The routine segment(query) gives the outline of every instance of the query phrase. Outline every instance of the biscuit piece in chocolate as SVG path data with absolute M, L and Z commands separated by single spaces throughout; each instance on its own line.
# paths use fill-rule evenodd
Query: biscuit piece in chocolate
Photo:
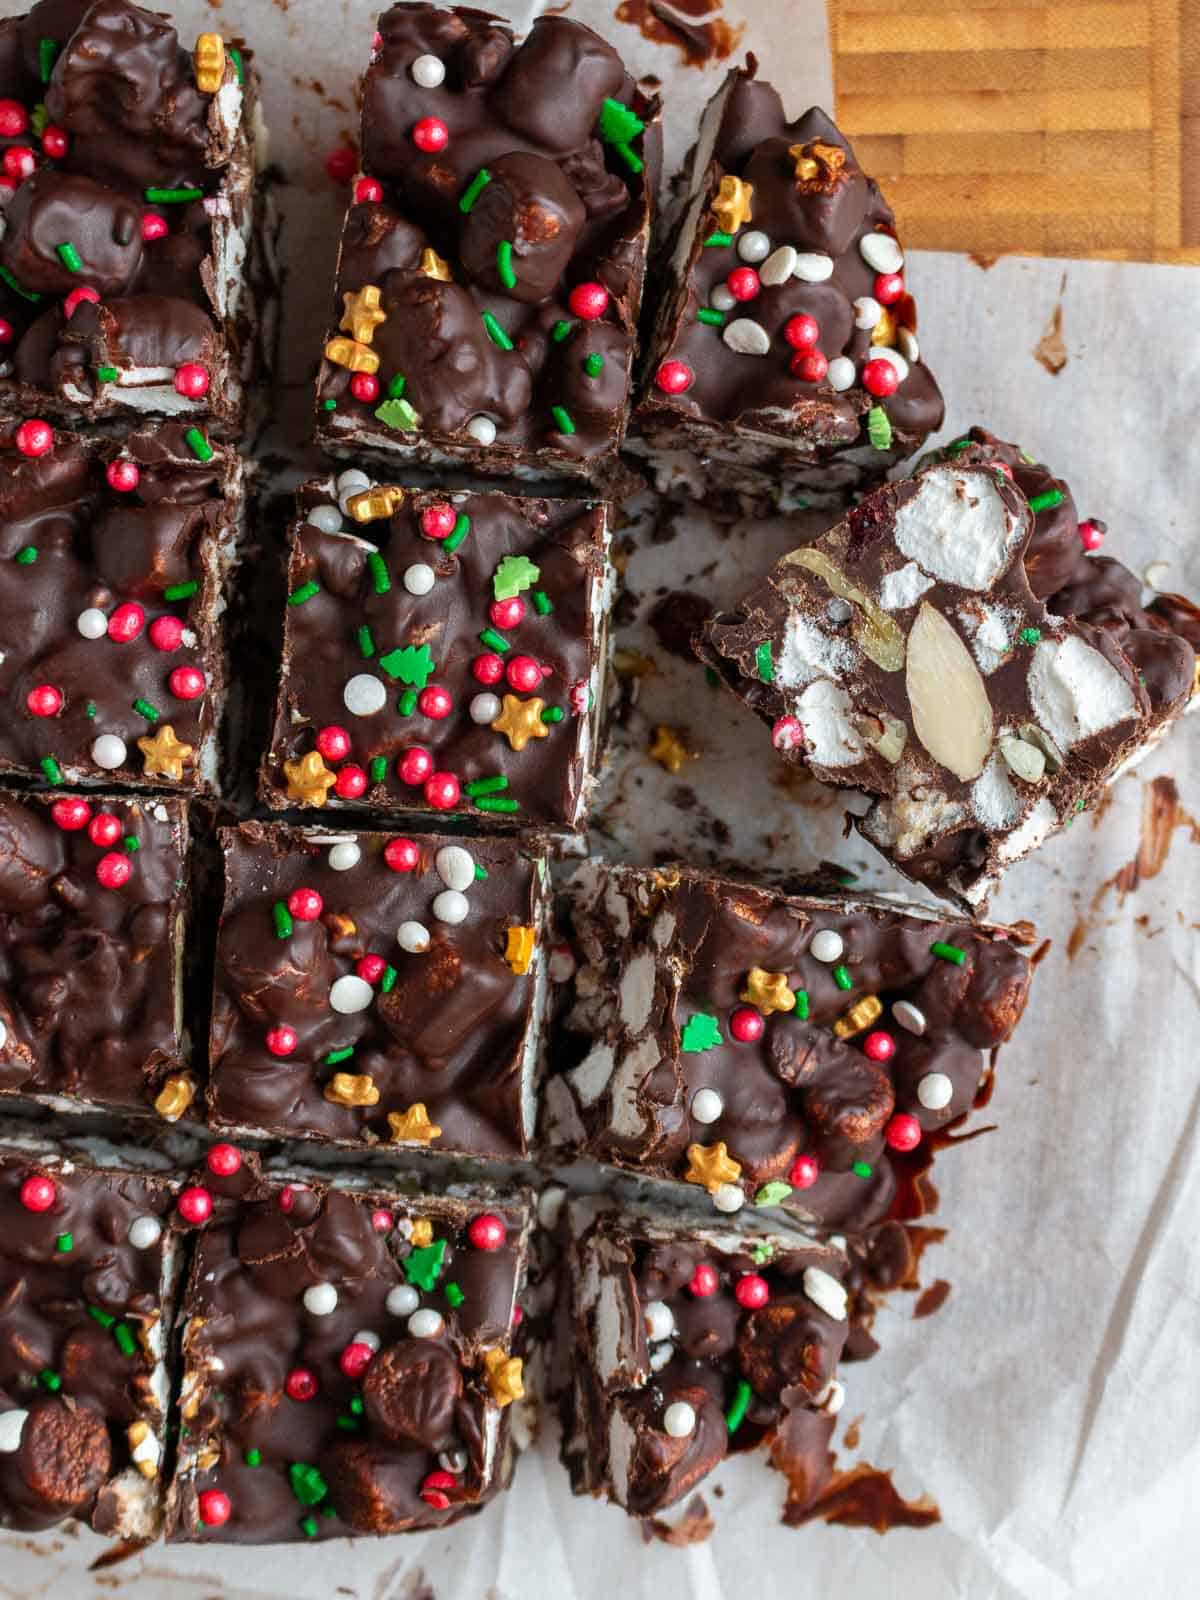
M 187 816 L 180 801 L 95 794 L 23 796 L 0 793 L 0 1095 L 86 1110 L 99 1107 L 157 1113 L 172 1122 L 184 1113 L 194 1096 L 182 1020 L 182 976 L 186 902 Z
M 247 823 L 224 831 L 225 899 L 218 941 L 211 1041 L 210 1111 L 215 1124 L 302 1138 L 381 1146 L 398 1156 L 450 1153 L 503 1157 L 526 1153 L 534 1130 L 544 986 L 545 861 L 503 840 L 427 835 L 415 838 Z
M 159 1178 L 67 1161 L 39 1141 L 14 1137 L 0 1149 L 0 1527 L 37 1530 L 71 1518 L 118 1537 L 146 1541 L 156 1536 L 161 1519 L 168 1383 L 166 1353 L 176 1272 L 176 1254 L 168 1227 L 175 1185 Z
M 0 392 L 0 417 L 49 416 L 77 422 L 124 416 L 190 414 L 234 430 L 241 423 L 254 348 L 255 305 L 247 260 L 256 223 L 254 126 L 259 85 L 249 52 L 226 46 L 217 33 L 200 35 L 193 49 L 184 48 L 170 20 L 122 0 L 70 5 L 42 0 L 26 15 L 0 21 L 0 95 L 8 109 L 3 148 L 6 170 L 16 187 L 7 200 L 0 254 L 0 316 L 4 324 Z
M 196 1186 L 212 1201 L 211 1220 L 198 1232 L 183 1302 L 182 1430 L 177 1473 L 170 1497 L 168 1536 L 172 1540 L 261 1544 L 392 1533 L 446 1526 L 478 1508 L 507 1485 L 513 1464 L 512 1405 L 524 1395 L 524 1352 L 518 1304 L 524 1285 L 528 1213 L 525 1203 L 478 1190 L 437 1199 L 304 1175 L 266 1181 L 252 1156 L 218 1145 Z
M 271 806 L 349 806 L 380 814 L 457 812 L 481 826 L 582 825 L 592 787 L 601 725 L 609 602 L 606 510 L 602 505 L 485 494 L 406 492 L 351 469 L 332 482 L 307 484 L 299 493 L 301 519 L 292 527 L 283 669 L 272 746 L 264 771 L 264 797 Z
M 612 47 L 584 25 L 561 15 L 541 16 L 520 45 L 502 20 L 478 9 L 399 3 L 380 17 L 377 46 L 364 80 L 361 177 L 344 224 L 334 302 L 317 389 L 319 440 L 337 453 L 383 452 L 413 462 L 544 481 L 581 478 L 603 484 L 614 475 L 626 420 L 651 214 L 660 166 L 659 101 L 640 92 Z
M 816 107 L 789 123 L 776 89 L 755 79 L 752 65 L 732 71 L 707 108 L 691 158 L 680 215 L 656 266 L 658 309 L 629 447 L 650 460 L 661 489 L 753 507 L 842 500 L 855 490 L 877 482 L 942 424 L 943 399 L 917 345 L 915 304 L 907 288 L 892 212 L 829 117 Z
M 969 1110 L 990 1069 L 992 1051 L 1009 1038 L 1026 1004 L 1032 966 L 1004 928 L 972 925 L 925 907 L 850 895 L 784 894 L 682 868 L 637 869 L 592 862 L 579 868 L 569 884 L 571 932 L 578 963 L 544 1105 L 546 1141 L 641 1175 L 693 1185 L 721 1213 L 780 1205 L 809 1224 L 860 1230 L 907 1206 L 907 1164 L 924 1159 L 923 1143 Z
M 11 430 L 0 438 L 0 615 L 3 619 L 3 656 L 0 660 L 0 774 L 32 778 L 44 785 L 116 783 L 138 788 L 204 791 L 216 785 L 220 727 L 226 692 L 225 654 L 220 618 L 241 520 L 242 462 L 227 448 L 211 446 L 199 429 L 165 422 L 110 442 L 50 431 L 49 449 L 33 457 L 22 453 Z
M 839 1249 L 798 1235 L 715 1227 L 631 1207 L 616 1213 L 603 1200 L 575 1198 L 564 1207 L 552 1374 L 563 1422 L 562 1455 L 576 1493 L 603 1493 L 637 1517 L 653 1516 L 693 1492 L 727 1455 L 772 1441 L 772 1465 L 795 1477 L 794 1440 L 813 1432 L 827 1439 L 844 1394 L 834 1374 L 850 1328 L 846 1260 Z
M 1186 602 L 1166 599 L 1146 611 L 1136 578 L 1116 562 L 1087 555 L 1080 541 L 1095 544 L 1096 524 L 1080 524 L 1065 485 L 1015 450 L 980 434 L 964 438 L 924 463 L 913 477 L 875 491 L 816 542 L 788 554 L 732 613 L 715 616 L 700 633 L 700 654 L 770 727 L 775 748 L 828 784 L 864 790 L 875 802 L 855 825 L 901 872 L 968 909 L 982 910 L 1005 870 L 1092 804 L 1112 777 L 1156 743 L 1189 702 L 1195 675 L 1194 626 L 1179 619 Z

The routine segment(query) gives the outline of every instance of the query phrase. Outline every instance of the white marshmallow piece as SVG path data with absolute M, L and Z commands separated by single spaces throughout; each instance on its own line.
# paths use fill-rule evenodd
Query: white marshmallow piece
M 464 892 L 475 882 L 475 862 L 469 851 L 460 846 L 445 846 L 438 851 L 435 860 L 435 867 L 439 876 L 448 889 Z
M 343 517 L 337 507 L 331 504 L 323 504 L 310 509 L 306 521 L 320 531 L 330 534 L 335 534 L 343 530 Z
M 434 55 L 426 53 L 415 58 L 410 67 L 410 72 L 413 80 L 419 87 L 431 89 L 439 87 L 445 80 L 446 70 L 443 61 Z
M 953 1084 L 948 1075 L 940 1072 L 924 1074 L 917 1084 L 917 1099 L 926 1110 L 939 1111 L 945 1109 L 951 1102 L 953 1095 Z
M 0 1414 L 0 1453 L 13 1453 L 18 1450 L 29 1413 L 23 1409 L 13 1409 Z
M 402 579 L 406 592 L 420 598 L 432 591 L 436 582 L 436 575 L 432 566 L 423 562 L 410 564 L 405 570 Z
M 822 929 L 813 935 L 809 948 L 809 953 L 815 959 L 826 964 L 832 964 L 840 960 L 845 948 L 842 936 L 833 929 Z
M 358 864 L 361 858 L 361 848 L 356 842 L 344 841 L 331 846 L 328 856 L 328 864 L 332 870 L 341 872 L 350 870 Z
M 435 918 L 444 923 L 455 926 L 463 923 L 469 914 L 470 906 L 466 896 L 456 890 L 448 889 L 438 894 L 433 900 L 432 911 Z
M 389 1314 L 398 1317 L 409 1317 L 419 1308 L 419 1293 L 411 1285 L 403 1284 L 395 1287 L 388 1292 L 385 1302 L 385 1307 Z
M 91 748 L 91 756 L 94 763 L 105 770 L 114 770 L 123 765 L 127 757 L 127 748 L 125 743 L 119 736 L 112 734 L 102 734 L 95 739 Z
M 387 701 L 387 691 L 383 681 L 371 674 L 362 673 L 353 675 L 346 683 L 343 690 L 343 700 L 347 709 L 352 715 L 364 717 L 373 715 L 382 710 Z
M 474 696 L 469 704 L 469 713 L 473 722 L 479 725 L 489 725 L 499 717 L 501 712 L 501 701 L 492 693 L 481 693 Z
M 305 1309 L 314 1316 L 322 1317 L 332 1314 L 337 1307 L 339 1298 L 336 1287 L 332 1283 L 322 1282 L 310 1286 L 304 1291 L 303 1302 Z
M 740 235 L 737 244 L 737 252 L 740 258 L 747 263 L 754 264 L 764 261 L 771 252 L 771 241 L 767 234 L 759 230 L 748 230 Z
M 865 235 L 859 242 L 859 251 L 864 261 L 877 273 L 890 274 L 900 272 L 904 263 L 904 257 L 896 239 L 886 232 L 873 232 Z
M 370 984 L 356 975 L 345 975 L 336 979 L 330 988 L 329 1003 L 331 1009 L 340 1014 L 354 1014 L 369 1008 L 375 993 Z
M 127 1235 L 128 1242 L 134 1249 L 143 1250 L 153 1248 L 161 1237 L 163 1230 L 161 1220 L 154 1215 L 146 1214 L 137 1217 L 131 1222 Z
M 407 1330 L 413 1338 L 435 1338 L 442 1332 L 444 1325 L 443 1317 L 433 1308 L 424 1308 L 414 1313 L 407 1322 Z
M 77 629 L 81 636 L 91 640 L 95 640 L 105 636 L 107 632 L 107 617 L 103 611 L 95 607 L 89 607 L 82 611 L 77 618 Z
M 836 1321 L 845 1321 L 847 1317 L 847 1293 L 839 1281 L 819 1267 L 810 1266 L 805 1269 L 803 1277 L 803 1289 L 806 1296 L 822 1311 Z
M 655 1300 L 647 1303 L 643 1310 L 644 1324 L 647 1338 L 654 1342 L 669 1339 L 674 1331 L 675 1325 L 673 1315 L 669 1307 L 664 1301 Z
M 830 256 L 824 253 L 802 252 L 797 255 L 793 268 L 793 275 L 803 282 L 816 283 L 827 281 L 832 275 L 834 264 Z
M 839 356 L 829 362 L 826 380 L 836 392 L 843 392 L 854 385 L 856 378 L 856 371 L 854 363 L 849 357 Z
M 996 485 L 984 474 L 962 472 L 950 465 L 932 468 L 920 476 L 916 492 L 897 507 L 893 539 L 901 553 L 940 581 L 977 592 L 989 590 L 1009 566 L 1022 537 L 1022 523 L 1009 511 Z
M 429 930 L 422 924 L 416 921 L 407 921 L 401 924 L 397 932 L 397 942 L 407 953 L 420 954 L 424 953 L 429 949 L 431 941 Z
M 697 1419 L 695 1410 L 688 1402 L 676 1401 L 667 1406 L 663 1415 L 663 1429 L 671 1438 L 684 1438 L 694 1434 Z
M 1036 646 L 1028 680 L 1030 700 L 1037 721 L 1063 752 L 1089 738 L 1138 714 L 1133 688 L 1101 653 L 1074 634 L 1060 640 L 1046 639 Z
M 770 350 L 770 339 L 765 329 L 758 322 L 748 318 L 737 318 L 722 329 L 722 338 L 726 345 L 736 353 L 758 356 L 765 356 Z
M 792 246 L 784 245 L 771 252 L 760 269 L 760 282 L 768 287 L 782 285 L 792 277 L 798 258 L 798 253 Z
M 706 1125 L 714 1123 L 721 1117 L 724 1109 L 723 1099 L 718 1092 L 710 1088 L 703 1088 L 696 1092 L 691 1102 L 690 1111 L 693 1120 Z

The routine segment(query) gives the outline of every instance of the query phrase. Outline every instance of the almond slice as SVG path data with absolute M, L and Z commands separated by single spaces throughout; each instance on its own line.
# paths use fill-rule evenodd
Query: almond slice
M 967 646 L 947 619 L 927 602 L 922 602 L 907 640 L 906 689 L 917 737 L 931 756 L 963 782 L 978 778 L 991 750 L 994 728 L 993 712 L 982 677 Z

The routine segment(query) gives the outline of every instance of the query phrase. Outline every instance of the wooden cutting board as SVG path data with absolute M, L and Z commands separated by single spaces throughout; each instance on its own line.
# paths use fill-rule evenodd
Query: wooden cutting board
M 878 177 L 898 216 L 906 244 L 920 248 L 970 251 L 981 256 L 1016 253 L 1200 263 L 1200 0 L 910 0 L 828 0 L 837 122 L 852 140 L 865 169 Z

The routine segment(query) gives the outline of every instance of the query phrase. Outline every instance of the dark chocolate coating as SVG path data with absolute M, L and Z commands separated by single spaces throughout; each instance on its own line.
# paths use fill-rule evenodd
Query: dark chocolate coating
M 182 1004 L 176 967 L 182 952 L 187 824 L 180 801 L 88 796 L 93 815 L 116 816 L 122 830 L 116 845 L 94 845 L 87 830 L 67 831 L 57 826 L 50 815 L 51 797 L 23 797 L 0 795 L 0 1017 L 6 1034 L 0 1049 L 0 1092 L 75 1097 L 92 1104 L 148 1111 L 166 1075 L 180 1067 L 184 1049 L 179 1015 Z M 97 863 L 112 850 L 127 854 L 133 870 L 124 886 L 106 889 L 96 878 Z
M 349 871 L 330 868 L 327 848 L 310 843 L 303 830 L 258 822 L 223 831 L 227 891 L 218 942 L 212 1027 L 210 1107 L 214 1121 L 300 1138 L 376 1143 L 390 1139 L 389 1116 L 420 1102 L 442 1134 L 426 1146 L 395 1146 L 404 1155 L 415 1149 L 506 1156 L 524 1153 L 527 1143 L 521 1111 L 521 1064 L 534 1017 L 534 974 L 517 975 L 505 959 L 508 927 L 539 924 L 535 862 L 505 841 L 423 836 L 418 869 L 396 873 L 383 861 L 385 835 L 356 834 L 362 857 Z M 488 874 L 465 891 L 471 908 L 461 925 L 442 923 L 432 913 L 432 901 L 445 887 L 434 866 L 439 848 L 461 842 Z M 379 955 L 397 971 L 393 988 L 379 986 L 368 1009 L 340 1014 L 329 1005 L 330 986 L 367 954 Z M 321 921 L 295 921 L 291 938 L 277 936 L 272 909 L 301 887 L 316 889 L 324 899 Z M 346 1106 L 326 1099 L 322 1090 L 339 1073 L 371 1076 L 379 1096 L 375 1105 Z M 433 940 L 425 954 L 408 953 L 396 942 L 399 925 L 409 920 L 424 923 Z M 282 1058 L 267 1051 L 266 1034 L 282 1022 L 299 1035 L 296 1050 Z M 325 1057 L 352 1045 L 354 1056 L 330 1064 Z
M 161 1346 L 165 1331 L 155 1326 L 165 1314 L 163 1238 L 141 1249 L 128 1242 L 131 1223 L 143 1216 L 166 1221 L 172 1204 L 172 1186 L 161 1180 L 77 1166 L 68 1174 L 56 1160 L 41 1160 L 21 1150 L 3 1149 L 0 1158 L 0 1428 L 13 1408 L 28 1412 L 17 1447 L 0 1453 L 0 1526 L 38 1530 L 72 1516 L 105 1533 L 123 1532 L 129 1483 L 141 1483 L 127 1431 L 131 1424 L 145 1423 L 162 1447 L 165 1420 L 151 1380 L 155 1362 L 146 1351 L 151 1336 Z M 48 1176 L 56 1187 L 54 1203 L 46 1212 L 29 1211 L 20 1200 L 21 1185 L 31 1176 Z M 133 1337 L 135 1347 L 128 1355 L 116 1341 L 117 1326 Z M 156 1501 L 161 1483 L 144 1483 L 143 1492 Z
M 365 76 L 362 127 L 363 169 L 383 184 L 383 200 L 355 204 L 347 215 L 329 338 L 342 337 L 343 296 L 369 284 L 379 289 L 386 318 L 368 342 L 379 361 L 380 399 L 359 402 L 350 391 L 350 371 L 326 359 L 317 386 L 321 438 L 335 447 L 352 447 L 369 436 L 415 458 L 455 456 L 482 472 L 580 476 L 612 468 L 625 424 L 650 214 L 661 159 L 657 101 L 639 92 L 612 47 L 585 26 L 562 16 L 540 17 L 519 46 L 501 20 L 479 10 L 403 3 L 385 13 L 378 24 L 382 42 Z M 637 173 L 597 133 L 605 100 L 618 101 L 647 125 L 630 139 Z M 601 321 L 577 320 L 566 305 L 573 286 L 598 281 L 611 295 Z M 392 424 L 378 414 L 395 378 L 420 421 L 412 429 Z M 412 128 L 424 117 L 441 118 L 450 133 L 445 149 L 425 154 L 413 143 Z M 410 74 L 415 59 L 435 55 L 445 66 L 444 83 L 422 89 Z M 451 282 L 421 275 L 419 256 L 430 247 L 448 264 Z M 497 424 L 496 442 L 483 447 L 465 430 L 480 415 Z M 480 170 L 491 178 L 466 211 L 459 202 Z M 498 250 L 509 243 L 516 286 L 506 288 Z M 513 347 L 500 348 L 483 324 L 492 315 Z M 583 369 L 588 355 L 604 356 L 598 375 Z M 569 337 L 550 337 L 559 323 L 572 325 Z M 570 428 L 552 414 L 556 406 L 568 413 Z
M 321 593 L 286 608 L 284 656 L 272 746 L 264 771 L 264 796 L 273 806 L 293 806 L 282 764 L 314 751 L 319 730 L 334 724 L 352 735 L 348 760 L 369 772 L 374 758 L 386 760 L 386 775 L 357 800 L 345 803 L 329 790 L 326 809 L 343 806 L 396 816 L 429 810 L 421 787 L 401 782 L 397 763 L 413 745 L 431 752 L 436 770 L 453 772 L 465 789 L 455 810 L 481 826 L 579 825 L 585 813 L 593 747 L 591 685 L 603 650 L 604 508 L 577 502 L 515 498 L 497 493 L 454 496 L 453 510 L 471 521 L 467 539 L 451 554 L 421 532 L 421 516 L 429 506 L 447 503 L 444 494 L 417 492 L 388 520 L 346 526 L 380 548 L 391 586 L 379 594 L 365 544 L 300 521 L 293 525 L 288 587 L 291 594 L 316 581 Z M 547 674 L 533 692 L 478 681 L 471 665 L 490 648 L 479 636 L 490 629 L 495 573 L 506 556 L 524 556 L 539 572 L 521 594 L 524 616 L 517 626 L 500 631 L 510 644 L 505 660 L 528 654 Z M 379 668 L 378 661 L 399 647 L 428 644 L 435 666 L 429 682 L 450 691 L 453 710 L 440 720 L 400 708 L 406 685 Z M 481 693 L 557 709 L 564 715 L 517 751 L 503 733 L 474 721 L 469 708 Z M 383 710 L 366 717 L 352 715 L 342 696 L 347 680 L 364 672 L 378 678 L 389 690 Z M 477 810 L 465 785 L 497 774 L 508 780 L 506 794 L 520 809 L 510 814 Z M 405 588 L 403 573 L 416 562 L 430 566 L 438 576 L 430 593 L 415 597 Z M 311 484 L 299 494 L 301 514 L 336 499 L 329 485 Z M 363 658 L 362 627 L 369 627 L 374 656 Z M 533 593 L 543 594 L 553 608 L 543 616 L 534 604 Z
M 201 463 L 184 441 L 185 423 L 167 423 L 128 436 L 122 444 L 85 441 L 75 434 L 58 433 L 51 452 L 34 460 L 0 447 L 0 611 L 7 623 L 0 673 L 0 770 L 47 782 L 43 761 L 56 761 L 67 781 L 195 790 L 208 788 L 225 680 L 219 613 L 224 567 L 229 562 L 240 510 L 231 454 L 217 447 L 211 462 Z M 178 780 L 144 772 L 146 757 L 137 742 L 167 725 L 192 751 Z M 123 603 L 143 607 L 145 624 L 134 639 L 90 638 L 80 633 L 77 620 L 85 610 L 98 609 L 110 616 Z M 170 688 L 170 675 L 181 665 L 202 670 L 207 688 L 199 698 L 181 699 Z M 142 476 L 134 491 L 118 492 L 106 482 L 106 466 L 117 457 L 134 460 Z M 126 759 L 117 770 L 100 767 L 91 756 L 95 739 L 115 733 L 126 745 Z M 184 625 L 184 641 L 172 651 L 155 648 L 149 630 L 159 616 L 172 616 Z M 54 716 L 34 716 L 27 707 L 29 691 L 45 684 L 57 689 L 64 701 Z M 160 712 L 157 724 L 134 709 L 139 700 Z M 167 600 L 166 589 L 195 583 L 191 594 Z
M 821 1169 L 814 1185 L 784 1194 L 781 1204 L 810 1223 L 860 1230 L 888 1214 L 897 1196 L 897 1168 L 884 1134 L 894 1112 L 912 1115 L 927 1136 L 971 1109 L 990 1051 L 1007 1040 L 1025 1008 L 1031 963 L 1002 930 L 923 918 L 879 902 L 788 896 L 683 869 L 659 872 L 594 865 L 579 870 L 570 899 L 572 941 L 581 962 L 556 1064 L 562 1073 L 546 1087 L 547 1136 L 552 1143 L 575 1123 L 571 1146 L 590 1157 L 652 1177 L 682 1180 L 689 1167 L 689 1147 L 725 1144 L 747 1202 L 767 1183 L 787 1183 L 796 1156 L 815 1155 Z M 781 1009 L 766 1015 L 758 1042 L 737 1042 L 728 1022 L 755 967 L 787 978 L 790 991 L 807 995 L 808 1018 Z M 879 1018 L 843 1040 L 832 1026 L 868 995 L 882 1003 Z M 946 1074 L 952 1093 L 944 1108 L 929 1110 L 917 1099 L 918 1084 L 930 1073 Z M 715 1019 L 721 1042 L 699 1049 L 685 1047 L 683 1033 L 697 1013 Z M 813 937 L 822 930 L 835 930 L 845 946 L 837 964 L 810 955 Z M 723 1104 L 718 1120 L 702 1124 L 691 1112 L 700 1089 L 716 1090 Z M 872 1029 L 887 1032 L 896 1048 L 888 1061 L 869 1060 L 862 1045 Z M 926 1022 L 921 1036 L 898 1024 L 891 1010 L 898 1001 L 916 1007 Z M 585 1060 L 597 1048 L 613 1051 L 609 1082 L 594 1089 L 601 1072 Z M 930 947 L 941 940 L 965 952 L 962 966 L 937 958 Z
M 213 1220 L 198 1233 L 184 1299 L 184 1416 L 189 1434 L 173 1494 L 168 1536 L 172 1540 L 260 1544 L 443 1527 L 480 1506 L 498 1485 L 510 1411 L 500 1411 L 495 1471 L 484 1462 L 484 1414 L 492 1406 L 482 1357 L 489 1348 L 513 1349 L 513 1303 L 524 1281 L 523 1211 L 518 1205 L 404 1198 L 386 1192 L 341 1193 L 313 1181 L 300 1188 L 262 1180 L 252 1156 L 232 1178 L 200 1177 L 217 1197 Z M 432 1224 L 433 1247 L 445 1243 L 433 1288 L 419 1290 L 420 1308 L 439 1312 L 443 1329 L 429 1338 L 406 1335 L 406 1318 L 386 1308 L 388 1292 L 407 1283 L 408 1232 L 419 1217 Z M 441 1509 L 421 1499 L 422 1484 L 444 1452 L 461 1452 L 465 1460 Z M 506 1223 L 506 1243 L 496 1251 L 477 1251 L 466 1236 L 470 1218 L 485 1207 Z M 361 1332 L 375 1336 L 380 1344 L 363 1377 L 348 1377 L 339 1365 L 342 1352 Z M 199 1496 L 209 1488 L 228 1494 L 232 1513 L 224 1525 L 206 1525 L 199 1516 Z M 287 1375 L 300 1366 L 314 1374 L 319 1390 L 311 1400 L 293 1400 L 285 1391 Z M 318 1282 L 337 1290 L 332 1312 L 318 1315 L 304 1306 L 303 1293 Z M 296 1466 L 316 1469 L 302 1498 L 295 1490 Z M 390 1212 L 396 1225 L 378 1232 L 371 1219 L 378 1207 Z M 300 1526 L 311 1515 L 313 1532 Z

